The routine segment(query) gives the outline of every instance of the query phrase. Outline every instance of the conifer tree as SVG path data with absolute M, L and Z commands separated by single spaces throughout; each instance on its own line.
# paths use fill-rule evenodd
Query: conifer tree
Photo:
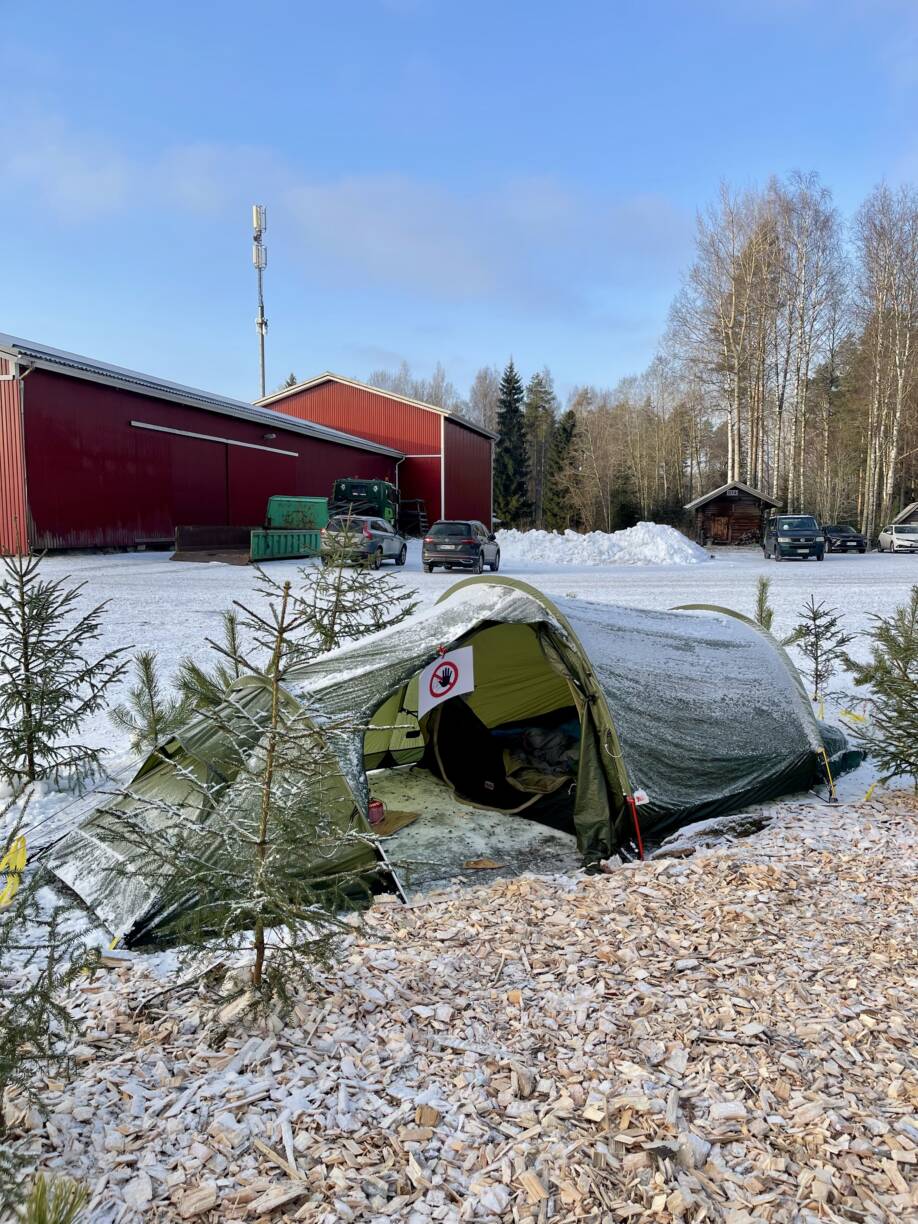
M 790 645 L 796 645 L 804 656 L 805 661 L 801 669 L 810 686 L 814 700 L 823 700 L 827 694 L 827 685 L 838 669 L 839 665 L 847 666 L 850 661 L 845 649 L 854 639 L 854 635 L 846 633 L 842 628 L 841 617 L 837 610 L 827 607 L 824 601 L 816 602 L 812 594 L 802 610 L 801 619 L 784 643 Z
M 285 1001 L 331 959 L 351 890 L 358 886 L 357 869 L 366 867 L 368 839 L 353 818 L 353 798 L 341 775 L 342 739 L 350 747 L 356 729 L 350 724 L 315 726 L 286 685 L 292 671 L 336 646 L 403 620 L 415 608 L 414 597 L 395 580 L 346 563 L 343 553 L 328 566 L 303 568 L 301 587 L 258 572 L 258 601 L 238 605 L 237 632 L 247 645 L 244 672 L 216 705 L 203 704 L 197 733 L 220 743 L 219 777 L 181 773 L 187 796 L 183 804 L 137 792 L 109 806 L 103 825 L 124 849 L 123 860 L 112 868 L 117 877 L 155 880 L 162 912 L 173 914 L 171 931 L 182 959 L 196 967 L 246 951 L 249 959 L 227 988 L 228 1007 L 259 1010 Z
M 225 610 L 221 617 L 222 635 L 218 641 L 206 637 L 206 642 L 218 656 L 218 662 L 209 669 L 189 657 L 184 658 L 180 665 L 178 676 L 178 686 L 185 702 L 191 709 L 200 710 L 215 707 L 222 701 L 228 688 L 245 673 L 256 671 L 256 667 L 245 657 L 238 610 Z
M 769 600 L 771 582 L 769 578 L 762 576 L 757 579 L 756 594 L 756 600 L 754 618 L 757 624 L 767 631 L 771 632 L 774 619 L 774 611 Z
M 50 902 L 43 873 L 31 867 L 26 837 L 29 796 L 23 804 L 8 803 L 0 811 L 0 1205 L 20 1199 L 19 1163 L 5 1141 L 6 1116 L 15 1116 L 16 1107 L 31 1104 L 35 1084 L 41 1072 L 57 1073 L 67 1069 L 66 1040 L 76 1029 L 65 1003 L 65 990 L 95 959 L 84 944 L 85 928 L 72 908 Z
M 135 656 L 132 666 L 135 682 L 129 691 L 127 702 L 115 706 L 108 712 L 112 722 L 119 730 L 129 733 L 132 750 L 151 749 L 173 734 L 190 717 L 191 709 L 182 696 L 163 692 L 156 654 L 152 651 L 141 651 Z
M 511 358 L 502 374 L 499 396 L 497 428 L 499 436 L 496 444 L 494 464 L 494 513 L 505 526 L 520 526 L 528 522 L 531 512 L 528 494 L 528 452 L 523 419 L 523 386 L 519 375 Z
M 882 772 L 881 780 L 886 782 L 898 776 L 910 777 L 918 790 L 918 585 L 910 590 L 909 600 L 888 616 L 875 616 L 872 634 L 871 660 L 865 664 L 851 663 L 857 685 L 871 687 L 867 701 L 872 716 L 868 725 L 853 730 L 877 762 Z
M 52 1180 L 40 1174 L 35 1180 L 23 1207 L 23 1224 L 79 1224 L 84 1208 L 90 1200 L 89 1189 L 83 1184 L 64 1177 L 59 1177 Z
M 40 575 L 41 557 L 3 556 L 0 586 L 0 774 L 17 789 L 43 778 L 57 783 L 65 778 L 78 784 L 98 771 L 104 750 L 84 744 L 79 735 L 86 719 L 104 707 L 110 686 L 122 676 L 127 666 L 122 648 L 94 653 L 93 646 L 102 637 L 101 620 L 105 602 L 80 615 L 77 609 L 84 584 L 68 587 L 65 579 L 45 580 Z
M 547 459 L 543 512 L 544 524 L 547 529 L 561 531 L 576 525 L 576 514 L 575 503 L 572 493 L 573 469 L 573 450 L 577 424 L 576 413 L 570 408 L 562 415 L 553 429 Z
M 532 523 L 535 528 L 543 528 L 544 509 L 549 451 L 554 430 L 557 402 L 550 372 L 546 369 L 533 375 L 526 388 L 523 419 L 523 426 L 527 444 L 527 459 L 529 474 L 528 496 L 532 514 Z

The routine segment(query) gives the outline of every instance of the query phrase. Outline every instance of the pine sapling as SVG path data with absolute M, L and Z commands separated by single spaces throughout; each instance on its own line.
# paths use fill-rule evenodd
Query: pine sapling
M 245 655 L 238 611 L 231 609 L 224 612 L 221 619 L 222 634 L 219 640 L 205 639 L 207 643 L 219 657 L 218 662 L 209 669 L 190 658 L 182 659 L 178 675 L 178 685 L 185 701 L 190 708 L 200 710 L 214 708 L 224 699 L 227 689 L 244 674 L 259 670 Z
M 135 656 L 132 666 L 135 682 L 129 691 L 127 702 L 113 707 L 109 712 L 112 722 L 119 730 L 129 733 L 131 748 L 136 752 L 142 749 L 152 749 L 169 737 L 187 720 L 191 712 L 186 701 L 180 696 L 164 693 L 155 652 L 142 650 Z
M 89 1189 L 81 1183 L 62 1177 L 52 1179 L 40 1174 L 35 1180 L 23 1207 L 22 1217 L 25 1224 L 77 1224 L 90 1198 Z
M 918 585 L 911 588 L 908 602 L 886 617 L 875 615 L 871 638 L 871 660 L 865 664 L 851 663 L 855 682 L 870 689 L 867 703 L 871 718 L 866 726 L 853 728 L 853 732 L 876 760 L 882 772 L 881 779 L 884 783 L 898 776 L 910 777 L 918 790 Z
M 79 735 L 86 720 L 105 706 L 110 686 L 122 677 L 127 665 L 122 648 L 95 653 L 93 647 L 102 637 L 101 623 L 105 602 L 80 615 L 77 608 L 84 584 L 68 587 L 65 579 L 45 581 L 40 575 L 41 557 L 3 556 L 0 586 L 0 774 L 17 789 L 43 778 L 57 783 L 68 777 L 78 784 L 99 771 L 104 750 L 84 743 Z
M 756 600 L 754 618 L 757 624 L 767 631 L 771 632 L 775 615 L 774 610 L 769 601 L 771 582 L 769 578 L 762 576 L 757 579 L 756 592 Z
M 845 648 L 854 640 L 856 635 L 846 633 L 842 628 L 841 615 L 836 609 L 828 608 L 824 601 L 816 602 L 812 594 L 801 612 L 801 619 L 784 643 L 797 646 L 806 660 L 801 667 L 804 677 L 808 680 L 814 702 L 824 700 L 828 691 L 828 684 L 840 666 L 850 666 L 850 660 Z

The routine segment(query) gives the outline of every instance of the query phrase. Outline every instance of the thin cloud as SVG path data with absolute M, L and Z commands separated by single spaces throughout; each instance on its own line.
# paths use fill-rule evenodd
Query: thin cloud
M 268 203 L 272 235 L 320 286 L 341 286 L 342 278 L 358 289 L 408 295 L 422 302 L 483 303 L 544 315 L 590 319 L 601 313 L 606 295 L 656 276 L 670 284 L 691 247 L 693 220 L 661 196 L 600 193 L 547 176 L 518 177 L 478 190 L 401 174 L 357 174 L 324 179 L 309 177 L 270 149 L 212 144 L 175 146 L 140 159 L 55 121 L 38 118 L 20 146 L 0 148 L 0 195 L 4 184 L 20 205 L 42 207 L 64 224 L 81 226 L 116 214 L 146 216 L 151 208 L 176 208 L 209 219 L 243 215 L 254 199 Z

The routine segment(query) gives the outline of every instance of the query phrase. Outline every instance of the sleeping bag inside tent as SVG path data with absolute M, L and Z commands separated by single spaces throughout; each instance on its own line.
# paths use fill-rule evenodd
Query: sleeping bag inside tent
M 361 849 L 351 840 L 346 869 L 373 868 L 375 859 L 367 818 L 368 770 L 419 764 L 448 783 L 461 800 L 518 818 L 567 823 L 585 860 L 594 862 L 634 839 L 632 796 L 644 839 L 658 839 L 676 826 L 808 788 L 822 778 L 823 740 L 799 676 L 779 643 L 753 623 L 723 609 L 653 611 L 548 597 L 517 579 L 492 576 L 466 579 L 402 623 L 344 646 L 290 672 L 285 684 L 291 710 L 317 727 L 335 727 L 327 748 L 338 772 L 335 826 L 369 837 Z M 110 824 L 93 815 L 55 847 L 48 864 L 106 923 L 130 943 L 153 936 L 168 919 L 157 910 L 156 872 L 140 873 L 130 895 L 112 884 Z M 136 804 L 138 790 L 172 789 L 173 805 L 178 778 L 215 769 L 220 740 L 201 716 L 153 754 L 119 802 Z M 421 682 L 434 666 L 457 651 L 473 664 L 472 686 L 422 707 Z M 250 676 L 234 686 L 227 699 L 259 703 L 267 690 Z M 341 867 L 325 850 L 315 865 L 316 873 Z M 222 820 L 218 801 L 202 825 Z

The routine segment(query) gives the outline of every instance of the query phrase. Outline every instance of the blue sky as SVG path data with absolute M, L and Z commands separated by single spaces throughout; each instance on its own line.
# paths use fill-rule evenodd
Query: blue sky
M 563 392 L 579 381 L 608 385 L 648 363 L 691 254 L 695 212 L 714 196 L 721 178 L 743 187 L 795 169 L 818 171 L 847 216 L 878 180 L 918 179 L 918 5 L 904 0 L 608 0 L 601 2 L 378 0 L 116 4 L 51 0 L 27 7 L 0 0 L 3 36 L 0 160 L 0 329 L 245 399 L 257 394 L 254 276 L 249 253 L 249 208 L 255 199 L 268 204 L 268 383 L 275 386 L 292 368 L 301 379 L 326 368 L 357 377 L 405 358 L 422 374 L 439 359 L 462 390 L 482 363 L 502 366 L 511 352 L 525 373 L 547 363 Z

